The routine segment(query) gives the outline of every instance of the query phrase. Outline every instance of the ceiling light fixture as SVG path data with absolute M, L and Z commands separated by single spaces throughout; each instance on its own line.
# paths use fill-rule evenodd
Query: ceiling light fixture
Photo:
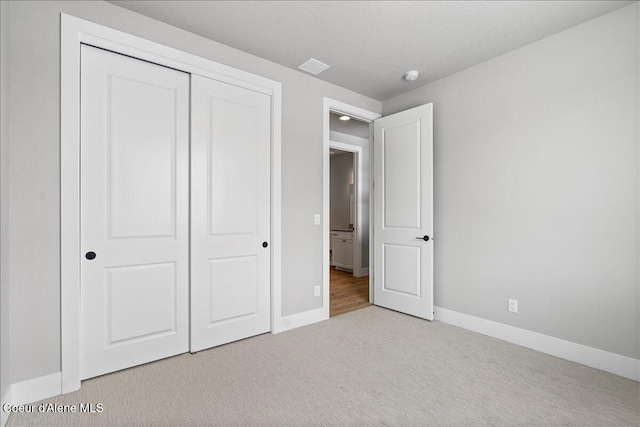
M 351 117 L 344 115 L 339 118 L 339 119 L 343 121 L 347 121 L 351 119 L 349 118 Z
M 413 81 L 417 79 L 419 75 L 419 72 L 415 70 L 413 70 L 406 72 L 404 75 L 404 79 L 407 81 Z

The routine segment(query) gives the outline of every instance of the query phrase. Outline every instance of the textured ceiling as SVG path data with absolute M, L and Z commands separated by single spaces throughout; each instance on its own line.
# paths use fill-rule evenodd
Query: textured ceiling
M 416 1 L 410 2 L 388 1 L 110 1 L 117 5 L 294 69 L 311 56 L 332 66 L 318 78 L 380 100 L 387 99 L 627 5 L 634 1 Z M 420 78 L 412 83 L 402 80 L 403 73 L 413 69 L 420 71 Z

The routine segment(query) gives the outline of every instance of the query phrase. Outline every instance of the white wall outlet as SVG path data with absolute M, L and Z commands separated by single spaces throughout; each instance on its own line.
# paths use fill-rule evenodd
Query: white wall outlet
M 321 287 L 318 285 L 319 286 L 315 286 L 314 291 L 314 295 L 315 297 L 319 297 L 320 295 L 320 291 Z
M 518 314 L 518 300 L 516 299 L 508 299 L 508 311 L 514 313 Z
M 320 214 L 314 214 L 314 225 L 320 225 L 321 223 L 321 218 Z

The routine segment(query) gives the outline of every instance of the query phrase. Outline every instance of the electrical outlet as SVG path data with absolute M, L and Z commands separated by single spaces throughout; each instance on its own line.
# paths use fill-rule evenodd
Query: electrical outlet
M 514 313 L 518 314 L 518 300 L 516 299 L 508 299 L 508 311 Z
M 314 291 L 314 295 L 315 297 L 319 297 L 320 295 L 320 286 L 318 285 L 319 286 L 315 286 Z
M 320 214 L 314 214 L 314 225 L 320 225 L 321 223 L 321 218 Z

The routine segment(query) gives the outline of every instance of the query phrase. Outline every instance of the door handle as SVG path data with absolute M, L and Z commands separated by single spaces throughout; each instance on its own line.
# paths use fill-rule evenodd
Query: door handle
M 424 237 L 416 237 L 416 239 L 427 241 L 431 240 L 429 239 L 431 238 L 427 235 L 422 236 Z
M 264 248 L 268 247 L 268 243 L 266 241 L 262 243 L 262 247 Z
M 96 257 L 96 253 L 92 251 L 90 251 L 85 254 L 86 259 L 91 260 L 95 259 Z

